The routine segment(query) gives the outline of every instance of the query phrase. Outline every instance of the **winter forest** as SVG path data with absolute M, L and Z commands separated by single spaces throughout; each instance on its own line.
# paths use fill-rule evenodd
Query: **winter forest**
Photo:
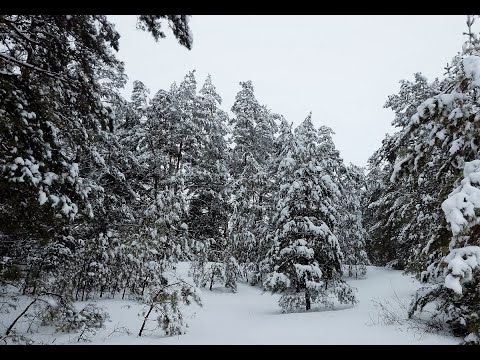
M 408 80 L 401 80 L 399 93 L 389 95 L 384 107 L 393 110 L 394 134 L 388 134 L 364 167 L 345 163 L 333 140 L 334 129 L 322 124 L 321 115 L 310 112 L 296 125 L 257 100 L 253 81 L 241 81 L 233 104 L 223 104 L 212 75 L 200 80 L 193 69 L 167 89 L 151 89 L 135 78 L 130 98 L 120 95 L 128 79 L 118 55 L 120 34 L 105 15 L 0 15 L 0 343 L 10 344 L 480 344 L 480 40 L 474 16 L 465 16 L 464 42 L 446 66 L 443 78 L 428 79 L 418 71 Z M 176 38 L 179 47 L 192 48 L 195 32 L 185 15 L 138 15 L 136 31 L 144 31 L 161 44 L 165 37 Z

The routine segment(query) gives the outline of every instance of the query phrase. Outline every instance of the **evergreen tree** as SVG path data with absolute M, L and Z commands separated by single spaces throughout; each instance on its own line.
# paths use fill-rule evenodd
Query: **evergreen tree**
M 439 201 L 435 192 L 438 188 L 430 187 L 431 183 L 418 181 L 416 176 L 397 176 L 404 162 L 410 160 L 407 150 L 426 140 L 424 136 L 428 133 L 412 124 L 410 120 L 415 113 L 418 105 L 429 97 L 439 93 L 441 86 L 441 82 L 437 80 L 429 84 L 424 76 L 418 73 L 415 76 L 415 82 L 402 81 L 399 95 L 390 95 L 385 105 L 395 111 L 395 118 L 391 124 L 401 129 L 391 136 L 386 136 L 381 147 L 372 157 L 369 161 L 370 170 L 376 172 L 371 176 L 382 176 L 373 182 L 382 184 L 380 193 L 376 185 L 368 189 L 366 195 L 368 199 L 366 212 L 367 226 L 371 239 L 370 246 L 372 253 L 372 261 L 378 265 L 387 265 L 395 268 L 416 271 L 418 264 L 413 260 L 417 258 L 422 249 L 429 240 L 432 225 L 438 222 L 441 217 L 437 210 Z M 439 169 L 433 167 L 429 170 L 428 177 L 435 176 L 435 171 Z
M 146 114 L 148 99 L 149 90 L 147 88 L 144 83 L 136 79 L 133 83 L 133 87 L 130 106 L 128 108 L 129 111 L 126 114 L 126 121 L 125 126 L 130 129 L 134 124 L 138 124 Z
M 454 57 L 448 73 L 444 92 L 428 99 L 419 106 L 411 121 L 418 129 L 428 129 L 426 141 L 409 150 L 407 154 L 411 159 L 399 168 L 399 173 L 415 174 L 420 179 L 433 187 L 432 178 L 427 176 L 430 168 L 438 169 L 435 178 L 438 189 L 438 199 L 442 200 L 441 207 L 445 217 L 433 227 L 431 238 L 423 250 L 425 269 L 421 274 L 421 279 L 433 283 L 432 288 L 425 292 L 420 291 L 412 305 L 410 314 L 421 311 L 425 305 L 432 302 L 436 303 L 437 316 L 445 315 L 447 322 L 455 335 L 465 336 L 465 343 L 479 343 L 478 300 L 478 261 L 480 253 L 477 233 L 478 223 L 475 209 L 479 206 L 478 201 L 478 160 L 480 156 L 477 143 L 479 136 L 475 123 L 479 120 L 478 108 L 480 63 L 480 43 L 477 35 L 472 30 L 475 18 L 467 17 L 468 39 L 463 48 L 463 52 Z M 449 194 L 451 186 L 459 185 Z
M 240 82 L 242 89 L 237 95 L 232 110 L 235 116 L 230 122 L 232 126 L 232 140 L 234 144 L 231 159 L 230 173 L 233 178 L 229 185 L 232 201 L 233 211 L 229 221 L 229 236 L 232 253 L 243 268 L 242 273 L 250 283 L 255 284 L 259 281 L 260 275 L 259 262 L 264 259 L 265 241 L 268 225 L 270 220 L 268 210 L 271 199 L 269 192 L 269 180 L 267 174 L 269 164 L 272 159 L 272 153 L 277 127 L 275 119 L 279 116 L 271 113 L 265 106 L 260 105 L 254 94 L 252 81 Z
M 246 82 L 241 82 L 242 90 L 236 95 L 235 102 L 231 109 L 235 116 L 230 121 L 232 128 L 232 139 L 235 145 L 233 153 L 232 175 L 235 176 L 242 172 L 247 163 L 247 157 L 250 153 L 256 161 L 263 166 L 269 159 L 273 143 L 276 130 L 276 125 L 273 116 L 265 106 L 260 105 L 254 94 L 253 84 L 250 80 Z
M 340 182 L 340 190 L 342 194 L 342 205 L 340 211 L 340 219 L 337 234 L 342 252 L 344 255 L 344 262 L 345 272 L 348 276 L 363 277 L 366 275 L 369 262 L 366 251 L 366 244 L 368 236 L 364 228 L 361 204 L 362 191 L 364 191 L 365 177 L 362 168 L 350 164 L 345 170 Z
M 177 210 L 177 203 L 165 196 L 154 199 L 162 208 L 162 216 L 152 216 L 149 181 L 145 181 L 145 171 L 138 171 L 149 161 L 138 154 L 137 140 L 146 139 L 139 124 L 133 122 L 127 130 L 123 125 L 133 112 L 145 109 L 145 101 L 139 106 L 132 106 L 121 98 L 118 91 L 126 81 L 123 65 L 113 54 L 118 48 L 119 35 L 104 16 L 0 15 L 0 112 L 3 120 L 0 126 L 0 188 L 3 195 L 0 206 L 1 221 L 0 226 L 0 254 L 9 261 L 0 263 L 0 279 L 6 279 L 24 294 L 33 297 L 32 304 L 47 292 L 59 298 L 58 307 L 43 302 L 46 309 L 40 317 L 61 329 L 73 329 L 79 326 L 100 326 L 106 317 L 92 309 L 78 312 L 70 302 L 76 299 L 86 299 L 96 296 L 113 296 L 120 291 L 143 296 L 147 287 L 149 291 L 165 284 L 164 270 L 179 256 L 177 243 L 158 244 L 165 238 L 157 236 L 165 228 L 175 233 L 175 241 L 185 230 L 172 215 L 169 206 Z M 191 46 L 191 38 L 181 32 L 188 29 L 185 17 L 173 17 L 171 22 L 175 35 L 187 46 Z M 171 16 L 140 16 L 139 24 L 151 23 L 144 28 L 159 37 L 159 19 Z M 172 286 L 169 290 L 171 294 L 182 291 Z M 134 97 L 134 103 L 143 101 Z
M 391 206 L 396 194 L 388 190 L 390 187 L 389 175 L 391 171 L 391 167 L 389 163 L 378 164 L 378 150 L 369 160 L 367 167 L 368 171 L 366 178 L 366 190 L 362 200 L 363 217 L 368 236 L 366 246 L 368 256 L 373 265 L 382 266 L 387 266 L 396 268 L 399 264 L 398 244 L 395 241 L 394 231 L 396 227 L 392 226 L 392 221 L 396 219 L 395 215 L 390 218 Z
M 324 151 L 330 145 L 325 142 L 329 132 L 316 130 L 313 126 L 310 115 L 295 130 L 295 139 L 291 149 L 285 149 L 285 155 L 278 168 L 280 182 L 276 197 L 276 212 L 273 219 L 275 226 L 274 244 L 268 254 L 269 263 L 271 272 L 263 286 L 270 291 L 283 293 L 279 303 L 285 312 L 302 307 L 309 311 L 312 303 L 320 303 L 329 307 L 333 306 L 332 295 L 342 303 L 355 302 L 354 292 L 341 278 L 342 274 L 341 269 L 343 258 L 339 243 L 333 232 L 338 222 L 338 213 L 335 207 L 339 191 L 328 172 L 332 170 L 324 167 L 333 162 Z
M 233 206 L 233 210 L 229 222 L 229 237 L 231 252 L 244 267 L 243 271 L 245 278 L 253 284 L 257 282 L 258 271 L 255 266 L 260 258 L 259 249 L 261 239 L 259 231 L 259 226 L 265 211 L 261 199 L 266 177 L 262 167 L 256 161 L 253 156 L 249 155 L 246 158 L 246 165 L 242 173 L 235 179 L 231 185 L 232 191 L 234 195 Z
M 480 344 L 480 325 L 478 316 L 480 300 L 478 289 L 480 285 L 480 243 L 477 236 L 480 219 L 478 212 L 480 205 L 480 159 L 465 163 L 464 176 L 460 184 L 441 205 L 452 233 L 452 237 L 448 246 L 449 253 L 438 261 L 432 263 L 423 274 L 427 278 L 435 280 L 434 286 L 424 288 L 417 292 L 409 312 L 410 317 L 423 310 L 430 302 L 435 304 L 434 318 L 440 318 L 448 324 L 454 335 L 464 337 L 464 343 Z
M 189 227 L 191 238 L 198 243 L 193 247 L 197 248 L 196 258 L 193 264 L 193 271 L 199 279 L 206 276 L 208 261 L 220 262 L 226 261 L 229 256 L 226 247 L 227 227 L 229 208 L 227 191 L 228 173 L 228 158 L 226 137 L 228 116 L 220 107 L 222 100 L 215 88 L 209 74 L 199 94 L 197 115 L 199 124 L 199 153 L 194 162 L 190 165 L 189 208 L 187 223 Z

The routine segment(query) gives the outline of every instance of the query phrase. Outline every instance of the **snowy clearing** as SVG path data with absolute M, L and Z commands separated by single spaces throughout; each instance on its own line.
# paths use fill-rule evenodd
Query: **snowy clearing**
M 330 312 L 315 308 L 308 312 L 283 314 L 277 303 L 279 296 L 263 293 L 260 289 L 241 282 L 238 286 L 238 293 L 234 294 L 222 287 L 214 287 L 212 291 L 204 288 L 202 292 L 203 308 L 193 304 L 186 309 L 186 316 L 189 327 L 185 335 L 169 337 L 162 336 L 161 330 L 146 331 L 143 337 L 137 335 L 143 319 L 138 315 L 143 307 L 131 301 L 121 300 L 100 300 L 95 302 L 110 312 L 110 320 L 106 322 L 106 327 L 97 332 L 89 344 L 170 344 L 174 345 L 197 344 L 441 344 L 458 344 L 459 340 L 450 336 L 429 332 L 412 322 L 405 321 L 406 311 L 402 306 L 408 307 L 411 297 L 420 285 L 414 278 L 403 275 L 401 271 L 369 266 L 366 279 L 348 279 L 349 283 L 358 289 L 357 295 L 359 303 L 354 306 L 341 305 Z M 49 344 L 77 344 L 78 334 L 54 334 L 45 330 L 32 337 L 39 342 Z M 378 301 L 399 315 L 399 322 L 388 324 L 386 318 L 381 316 Z M 178 268 L 181 273 L 186 274 L 188 267 L 188 263 L 181 263 Z M 147 323 L 147 329 L 153 329 L 156 325 L 153 319 Z

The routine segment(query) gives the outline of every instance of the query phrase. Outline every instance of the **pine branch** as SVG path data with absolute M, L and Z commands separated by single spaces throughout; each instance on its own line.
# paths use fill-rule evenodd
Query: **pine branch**
M 29 43 L 32 43 L 37 45 L 41 45 L 40 43 L 30 38 L 22 32 L 11 22 L 3 17 L 0 17 L 0 23 L 2 23 L 6 25 L 13 30 L 25 40 Z
M 19 65 L 45 74 L 48 76 L 55 78 L 61 81 L 66 82 L 70 84 L 75 85 L 75 82 L 71 80 L 65 78 L 59 74 L 46 70 L 40 68 L 34 65 L 21 61 L 10 56 L 5 54 L 0 54 L 0 58 L 3 58 L 5 61 Z

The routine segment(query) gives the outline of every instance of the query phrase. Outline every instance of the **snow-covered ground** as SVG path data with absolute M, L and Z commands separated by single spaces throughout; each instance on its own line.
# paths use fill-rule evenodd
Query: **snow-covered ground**
M 203 308 L 193 304 L 186 309 L 186 315 L 189 327 L 185 335 L 169 337 L 162 336 L 161 330 L 148 331 L 140 338 L 136 336 L 143 320 L 138 314 L 142 306 L 123 300 L 98 300 L 96 304 L 107 309 L 110 314 L 110 322 L 92 338 L 92 344 L 333 344 L 457 344 L 459 340 L 447 335 L 426 332 L 424 327 L 414 322 L 405 321 L 406 311 L 412 295 L 420 285 L 416 280 L 403 274 L 399 271 L 369 266 L 367 279 L 352 279 L 348 282 L 358 289 L 357 296 L 359 303 L 354 306 L 343 306 L 326 312 L 316 308 L 308 312 L 283 314 L 277 304 L 279 296 L 268 293 L 262 293 L 261 289 L 242 283 L 238 285 L 238 293 L 234 294 L 221 287 L 202 291 Z M 76 335 L 62 334 L 45 335 L 39 341 L 54 344 L 76 343 Z M 398 315 L 397 321 L 388 321 L 378 306 L 379 302 L 383 303 L 389 310 Z M 180 267 L 180 272 L 185 273 L 188 265 L 184 263 Z M 154 327 L 154 319 L 147 326 Z

